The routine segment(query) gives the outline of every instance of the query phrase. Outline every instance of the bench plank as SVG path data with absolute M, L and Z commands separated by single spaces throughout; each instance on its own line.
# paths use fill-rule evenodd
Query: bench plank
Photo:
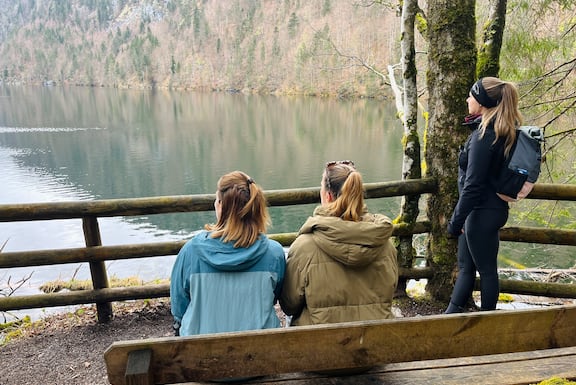
M 438 366 L 407 370 L 399 365 L 395 369 L 389 368 L 383 375 L 389 384 L 434 384 L 457 385 L 465 384 L 484 385 L 497 384 L 501 385 L 512 384 L 535 384 L 551 377 L 568 378 L 576 378 L 576 348 L 563 348 L 550 351 L 537 351 L 521 353 L 502 354 L 497 361 L 486 362 L 478 361 L 478 357 L 463 359 L 449 359 L 444 362 L 438 362 Z M 542 355 L 538 355 L 542 352 L 546 352 Z
M 109 381 L 114 385 L 126 385 L 125 370 L 129 353 L 134 350 L 151 349 L 153 358 L 151 368 L 155 384 L 164 384 L 205 380 L 219 378 L 254 376 L 322 370 L 369 367 L 382 364 L 517 352 L 576 346 L 576 306 L 556 306 L 548 308 L 443 315 L 335 324 L 182 337 L 171 337 L 118 342 L 113 343 L 105 353 Z
M 451 385 L 471 384 L 478 385 L 493 385 L 534 384 L 553 377 L 576 379 L 576 347 L 564 348 L 515 353 L 425 361 L 391 364 L 377 367 L 366 373 L 353 376 L 331 377 L 317 375 L 310 373 L 298 373 L 265 377 L 246 382 L 247 384 L 270 385 L 345 385 L 368 384 L 391 385 L 414 385 L 421 384 L 432 385 L 436 384 Z

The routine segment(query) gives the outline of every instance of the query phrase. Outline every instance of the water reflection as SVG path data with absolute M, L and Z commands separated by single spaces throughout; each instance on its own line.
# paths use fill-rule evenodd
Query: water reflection
M 334 159 L 354 159 L 367 182 L 398 180 L 401 172 L 401 127 L 390 104 L 374 100 L 341 101 L 315 98 L 286 98 L 222 94 L 204 94 L 158 91 L 142 91 L 90 88 L 0 87 L 0 165 L 3 171 L 3 187 L 0 191 L 0 203 L 17 203 L 104 199 L 213 193 L 219 176 L 235 169 L 246 171 L 265 189 L 277 189 L 318 186 L 324 162 Z M 100 219 L 101 238 L 105 245 L 184 239 L 206 223 L 214 220 L 214 212 Z M 0 240 L 9 239 L 5 251 L 82 247 L 84 243 L 80 220 L 20 223 L 0 223 Z M 171 266 L 171 262 L 162 258 L 136 261 L 116 261 L 109 264 L 110 273 L 120 276 L 141 273 L 145 280 L 165 275 L 165 266 Z M 296 231 L 312 211 L 313 204 L 300 207 L 272 208 L 273 232 Z M 32 284 L 50 279 L 90 277 L 87 267 L 73 265 L 36 268 Z M 399 198 L 368 201 L 371 210 L 384 212 L 393 217 L 398 211 Z
M 49 175 L 60 183 L 74 186 L 94 199 L 120 198 L 204 193 L 212 192 L 220 175 L 235 169 L 246 171 L 266 189 L 275 189 L 316 186 L 325 161 L 331 159 L 355 159 L 367 182 L 399 179 L 402 152 L 400 147 L 401 129 L 389 104 L 371 100 L 343 101 L 301 98 L 295 99 L 240 95 L 155 92 L 89 88 L 55 88 L 3 88 L 6 97 L 1 98 L 0 146 L 18 151 L 12 155 L 21 168 Z M 202 215 L 198 220 L 179 215 L 162 219 L 148 218 L 156 224 L 174 231 L 198 229 L 208 218 Z M 298 215 L 292 222 L 277 221 L 278 231 L 292 231 L 305 219 Z M 387 209 L 397 208 L 397 203 L 390 203 Z M 2 201 L 9 200 L 3 192 Z

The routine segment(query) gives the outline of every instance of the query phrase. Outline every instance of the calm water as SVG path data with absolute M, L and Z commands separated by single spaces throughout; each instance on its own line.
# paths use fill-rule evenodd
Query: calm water
M 247 172 L 266 190 L 318 186 L 325 161 L 352 158 L 363 175 L 366 182 L 398 180 L 401 174 L 401 125 L 394 117 L 394 105 L 374 100 L 341 101 L 313 98 L 286 98 L 208 93 L 189 93 L 88 88 L 11 87 L 0 89 L 0 166 L 3 175 L 0 203 L 46 202 L 213 193 L 218 179 L 224 173 L 238 169 Z M 188 238 L 193 231 L 214 220 L 213 212 L 100 219 L 103 245 L 109 245 Z M 80 219 L 36 222 L 0 223 L 0 242 L 8 240 L 4 251 L 81 247 L 84 243 Z M 109 274 L 121 277 L 137 274 L 146 280 L 167 277 L 170 272 L 173 256 L 134 261 L 113 261 L 108 264 Z M 40 283 L 54 279 L 89 278 L 87 264 L 35 267 L 27 289 L 34 292 Z M 313 209 L 313 205 L 298 207 L 272 208 L 273 232 L 296 231 Z M 398 213 L 399 199 L 381 199 L 368 201 L 369 208 L 393 217 Z M 0 281 L 7 273 L 16 279 L 33 270 L 23 268 L 0 271 Z

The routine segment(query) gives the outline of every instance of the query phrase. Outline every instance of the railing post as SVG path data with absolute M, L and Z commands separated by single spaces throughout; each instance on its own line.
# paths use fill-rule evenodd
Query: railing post
M 102 245 L 97 217 L 82 217 L 85 242 L 87 247 L 100 246 Z M 96 290 L 109 287 L 108 278 L 104 261 L 98 261 L 96 262 L 89 262 L 90 269 L 93 286 L 93 289 Z M 111 302 L 97 302 L 97 315 L 99 323 L 105 323 L 111 321 L 113 314 Z

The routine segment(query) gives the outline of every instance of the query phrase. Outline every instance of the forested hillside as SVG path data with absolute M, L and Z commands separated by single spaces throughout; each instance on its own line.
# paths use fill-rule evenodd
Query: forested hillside
M 126 87 L 160 87 L 181 89 L 238 90 L 249 92 L 379 96 L 391 93 L 386 84 L 389 66 L 399 69 L 400 20 L 397 0 L 68 0 L 0 0 L 0 81 L 10 83 L 63 84 Z M 508 0 L 506 24 L 500 61 L 501 77 L 527 85 L 532 95 L 536 84 L 541 85 L 544 78 L 552 84 L 538 88 L 543 92 L 560 84 L 565 88 L 556 93 L 563 101 L 573 85 L 576 32 L 576 7 L 571 0 Z M 418 34 L 417 55 L 420 84 L 424 84 L 427 56 L 426 37 Z M 488 18 L 489 0 L 476 0 L 477 38 L 480 43 L 482 29 Z M 541 100 L 543 96 L 537 91 L 533 98 L 523 98 L 526 102 Z M 418 20 L 422 32 L 427 26 L 426 19 Z M 420 8 L 425 9 L 425 1 L 420 1 Z
M 361 67 L 360 58 L 380 68 L 399 61 L 397 50 L 399 31 L 397 15 L 383 5 L 363 6 L 351 1 L 327 0 L 98 0 L 0 0 L 0 61 L 1 79 L 7 82 L 145 87 L 151 86 L 190 89 L 226 89 L 273 92 L 352 95 L 357 94 L 374 96 L 386 91 L 381 77 Z

